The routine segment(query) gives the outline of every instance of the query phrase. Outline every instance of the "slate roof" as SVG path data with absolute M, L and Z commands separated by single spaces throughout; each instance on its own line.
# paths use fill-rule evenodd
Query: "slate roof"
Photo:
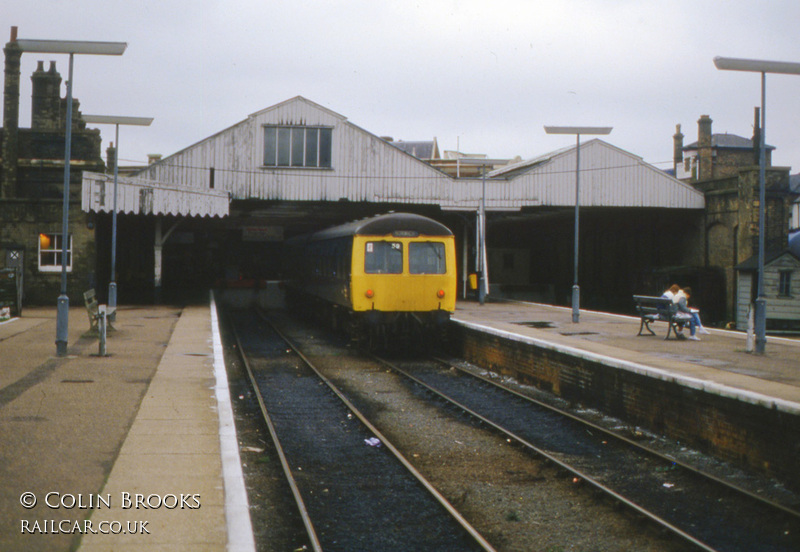
M 439 158 L 438 146 L 436 140 L 431 141 L 397 141 L 389 142 L 390 144 L 419 159 L 435 159 Z
M 732 134 L 724 133 L 722 134 L 712 134 L 711 141 L 712 148 L 741 149 L 753 149 L 753 139 L 746 138 Z M 696 141 L 688 145 L 683 148 L 684 151 L 691 150 L 697 150 L 699 142 Z M 767 144 L 767 149 L 773 150 L 776 148 Z
M 800 173 L 795 175 L 790 175 L 790 190 L 794 193 L 800 194 Z
M 784 255 L 790 255 L 800 262 L 800 258 L 789 248 L 785 249 L 765 250 L 764 261 L 765 267 Z M 758 255 L 754 255 L 734 267 L 736 270 L 747 271 L 755 271 L 758 267 Z

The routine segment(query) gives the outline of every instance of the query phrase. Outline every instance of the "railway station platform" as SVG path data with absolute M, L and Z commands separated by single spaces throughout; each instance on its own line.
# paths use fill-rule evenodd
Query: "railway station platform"
M 250 551 L 255 550 L 215 312 L 208 305 L 179 308 L 165 306 L 121 307 L 107 339 L 107 356 L 99 356 L 98 335 L 91 333 L 85 308 L 70 308 L 68 356 L 55 357 L 56 308 L 27 308 L 19 318 L 0 324 L 0 482 L 0 550 L 101 552 L 135 550 Z
M 520 302 L 477 302 L 461 301 L 454 316 L 453 353 L 481 366 L 549 391 L 560 398 L 667 437 L 740 466 L 771 476 L 800 490 L 796 461 L 800 446 L 800 340 L 768 336 L 765 354 L 746 353 L 746 334 L 709 328 L 709 335 L 700 335 L 700 341 L 665 339 L 667 323 L 650 324 L 658 335 L 639 335 L 640 318 L 581 310 L 580 322 L 573 324 L 571 308 Z
M 759 397 L 767 404 L 781 403 L 800 414 L 800 339 L 768 336 L 765 354 L 746 353 L 746 335 L 742 332 L 708 328 L 709 335 L 697 334 L 701 341 L 663 339 L 667 330 L 666 322 L 655 322 L 650 326 L 658 335 L 654 336 L 644 333 L 637 337 L 641 320 L 637 317 L 582 310 L 579 323 L 573 323 L 571 308 L 524 302 L 488 302 L 481 306 L 478 302 L 463 301 L 458 303 L 454 318 L 459 321 L 548 342 L 558 347 L 612 358 L 652 368 L 652 375 L 663 371 L 666 377 L 683 377 L 705 383 L 706 387 L 714 384 L 755 400 Z
M 21 318 L 0 324 L 0 482 L 0 550 L 100 552 L 134 550 L 250 551 L 255 550 L 215 312 L 203 305 L 179 308 L 170 306 L 121 307 L 108 339 L 107 356 L 99 356 L 98 337 L 90 332 L 85 308 L 71 308 L 68 356 L 55 358 L 56 308 L 27 308 Z M 769 338 L 765 355 L 746 354 L 744 334 L 713 329 L 698 342 L 662 340 L 667 328 L 653 324 L 660 336 L 637 337 L 638 318 L 583 311 L 580 324 L 572 324 L 570 309 L 527 303 L 477 303 L 461 301 L 453 318 L 457 325 L 480 334 L 542 347 L 578 361 L 599 363 L 655 379 L 745 402 L 762 410 L 800 419 L 800 340 Z M 679 405 L 689 404 L 694 397 L 678 394 Z M 756 431 L 766 422 L 755 417 Z

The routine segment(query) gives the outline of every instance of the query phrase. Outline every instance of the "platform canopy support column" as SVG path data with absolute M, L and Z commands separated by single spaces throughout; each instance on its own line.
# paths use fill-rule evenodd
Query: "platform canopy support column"
M 181 223 L 183 219 L 177 221 L 168 229 L 166 233 L 163 233 L 163 217 L 156 217 L 154 248 L 154 291 L 156 302 L 160 304 L 162 289 L 162 253 L 164 244 L 172 233 Z

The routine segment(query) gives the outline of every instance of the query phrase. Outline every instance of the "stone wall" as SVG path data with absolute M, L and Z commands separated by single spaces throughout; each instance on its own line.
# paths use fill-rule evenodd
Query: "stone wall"
M 0 252 L 5 259 L 5 249 L 22 249 L 24 254 L 23 296 L 23 305 L 55 305 L 61 289 L 61 272 L 42 272 L 39 268 L 39 233 L 62 233 L 62 202 L 58 200 L 45 200 L 34 202 L 19 199 L 0 202 L 0 220 L 4 222 L 0 226 Z M 70 230 L 73 240 L 73 267 L 67 278 L 67 289 L 71 305 L 82 305 L 82 293 L 95 285 L 96 252 L 94 230 L 94 216 L 81 211 L 79 203 L 72 202 L 70 206 Z
M 727 320 L 733 320 L 736 312 L 736 266 L 756 254 L 759 225 L 759 173 L 758 166 L 740 167 L 735 177 L 721 178 L 692 183 L 695 187 L 704 192 L 706 199 L 705 234 L 705 266 L 721 268 L 725 278 L 725 311 Z M 793 197 L 789 192 L 789 167 L 768 167 L 766 171 L 766 250 L 787 248 L 790 211 Z

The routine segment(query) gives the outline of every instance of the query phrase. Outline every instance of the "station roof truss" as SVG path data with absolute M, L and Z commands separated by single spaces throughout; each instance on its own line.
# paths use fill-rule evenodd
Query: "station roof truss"
M 484 181 L 482 177 L 456 178 L 403 151 L 390 142 L 351 123 L 345 117 L 302 97 L 297 97 L 249 115 L 246 119 L 144 168 L 136 174 L 140 185 L 198 194 L 189 203 L 211 216 L 222 216 L 222 193 L 227 193 L 231 200 L 261 200 L 273 202 L 345 202 L 423 205 L 437 206 L 443 210 L 475 212 L 483 199 Z M 703 209 L 705 200 L 701 192 L 645 162 L 641 158 L 598 139 L 581 143 L 581 205 L 588 207 L 647 207 Z M 523 208 L 572 206 L 575 202 L 575 145 L 545 155 L 488 172 L 485 179 L 485 206 L 490 211 L 517 211 Z M 274 129 L 331 129 L 330 161 L 326 166 L 286 166 L 270 166 L 266 161 L 269 146 L 266 134 Z M 204 202 L 209 206 L 200 209 L 198 204 Z M 93 198 L 87 197 L 86 204 L 90 205 Z

